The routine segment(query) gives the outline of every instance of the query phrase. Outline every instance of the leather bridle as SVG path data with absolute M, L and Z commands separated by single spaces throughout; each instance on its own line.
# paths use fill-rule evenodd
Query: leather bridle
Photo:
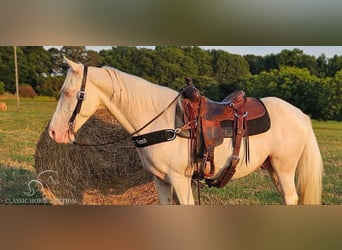
M 84 68 L 82 82 L 80 89 L 76 94 L 77 102 L 76 106 L 69 121 L 69 128 L 68 132 L 73 134 L 74 135 L 75 135 L 74 130 L 75 122 L 77 114 L 80 112 L 82 105 L 82 104 L 86 97 L 85 89 L 88 71 L 88 66 L 84 65 Z

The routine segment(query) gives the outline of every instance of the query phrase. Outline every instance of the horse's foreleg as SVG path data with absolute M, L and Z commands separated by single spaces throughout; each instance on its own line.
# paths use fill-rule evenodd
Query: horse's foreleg
M 177 195 L 179 201 L 181 205 L 193 205 L 195 204 L 193 196 L 193 194 L 191 186 L 191 177 L 182 176 L 178 175 L 173 175 L 175 176 L 170 176 L 171 183 Z
M 172 188 L 170 184 L 166 182 L 155 176 L 154 175 L 154 179 L 156 186 L 157 190 L 159 199 L 159 204 L 164 205 L 172 204 Z

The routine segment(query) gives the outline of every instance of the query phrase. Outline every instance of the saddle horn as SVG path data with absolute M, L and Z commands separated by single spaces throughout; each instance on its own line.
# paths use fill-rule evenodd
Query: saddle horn
M 185 79 L 187 86 L 184 91 L 183 96 L 185 98 L 190 100 L 195 103 L 199 103 L 200 101 L 201 96 L 199 91 L 194 85 L 192 78 L 188 77 L 185 77 Z
M 194 86 L 192 79 L 193 78 L 188 77 L 185 77 L 185 80 L 188 87 L 191 86 L 195 87 Z

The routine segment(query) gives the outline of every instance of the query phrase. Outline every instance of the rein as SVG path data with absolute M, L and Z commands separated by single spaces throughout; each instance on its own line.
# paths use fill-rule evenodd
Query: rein
M 112 141 L 101 143 L 84 143 L 70 140 L 71 144 L 82 146 L 103 146 L 117 143 L 130 137 L 132 137 L 134 144 L 138 147 L 143 147 L 148 145 L 144 143 L 140 145 L 137 141 L 141 140 L 144 142 L 145 138 L 141 139 L 138 135 L 135 139 L 133 136 L 140 132 L 151 124 L 156 120 L 171 107 L 184 92 L 186 88 L 184 88 L 163 110 L 148 122 L 140 128 L 132 133 Z M 84 70 L 81 87 L 79 91 L 78 91 L 76 95 L 77 99 L 77 103 L 72 115 L 69 121 L 69 132 L 75 135 L 74 131 L 74 127 L 77 114 L 79 113 L 81 109 L 82 103 L 85 99 L 86 95 L 85 90 L 87 76 L 88 70 L 88 66 L 84 65 Z M 173 140 L 176 134 L 177 134 L 177 130 L 172 129 L 168 129 L 164 131 L 162 130 L 157 132 L 161 133 L 165 132 L 165 134 L 170 133 L 173 135 L 169 138 L 166 138 L 165 141 Z M 149 134 L 156 133 L 153 132 Z

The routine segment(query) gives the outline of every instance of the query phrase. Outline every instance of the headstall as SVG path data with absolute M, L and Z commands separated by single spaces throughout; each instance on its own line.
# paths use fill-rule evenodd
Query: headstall
M 77 102 L 76 106 L 69 121 L 69 132 L 70 132 L 74 134 L 74 132 L 73 132 L 76 118 L 77 114 L 80 112 L 82 105 L 82 104 L 86 97 L 85 89 L 88 71 L 88 66 L 84 65 L 84 68 L 82 82 L 80 90 L 76 93 Z

